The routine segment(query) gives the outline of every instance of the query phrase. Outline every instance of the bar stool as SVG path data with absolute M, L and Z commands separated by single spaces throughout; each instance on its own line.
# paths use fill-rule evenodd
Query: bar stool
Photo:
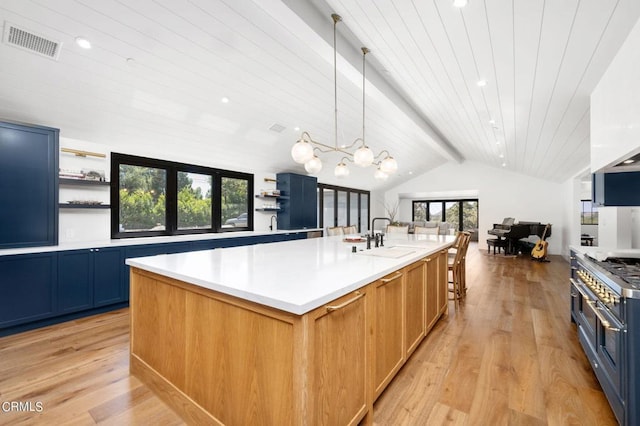
M 344 226 L 343 229 L 343 233 L 346 235 L 355 234 L 359 233 L 357 232 L 357 228 L 355 225 L 352 225 L 348 226 Z
M 456 303 L 464 298 L 466 294 L 466 282 L 465 278 L 466 272 L 466 254 L 471 237 L 471 233 L 464 231 L 458 233 L 459 237 L 459 244 L 453 259 L 449 258 L 448 267 L 448 272 L 451 272 L 451 280 L 447 282 L 452 285 L 448 292 L 453 292 L 453 297 L 449 300 L 455 300 Z
M 386 233 L 389 234 L 393 234 L 397 233 L 404 234 L 408 234 L 408 226 L 403 226 L 387 225 L 386 229 Z
M 327 236 L 333 236 L 340 235 L 344 235 L 344 231 L 342 226 L 338 226 L 334 227 L 327 227 Z
M 433 235 L 438 235 L 439 231 L 439 227 L 432 227 L 414 226 L 414 234 Z

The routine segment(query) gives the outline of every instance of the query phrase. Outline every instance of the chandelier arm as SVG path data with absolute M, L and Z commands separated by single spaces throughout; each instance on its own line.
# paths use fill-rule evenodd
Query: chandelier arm
M 361 138 L 356 138 L 350 145 L 346 146 L 343 146 L 339 149 L 343 150 L 350 149 L 354 147 L 358 142 L 360 142 L 362 143 L 362 147 L 366 146 L 363 139 Z
M 387 157 L 389 157 L 391 156 L 389 152 L 385 149 L 386 150 L 383 150 L 374 157 L 376 159 L 380 158 L 382 155 L 386 153 Z

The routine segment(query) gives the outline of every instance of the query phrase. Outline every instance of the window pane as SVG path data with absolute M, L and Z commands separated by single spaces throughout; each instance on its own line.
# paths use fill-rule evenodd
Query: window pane
M 369 194 L 360 194 L 360 220 L 361 228 L 359 232 L 364 233 L 369 231 L 369 217 L 368 204 Z
M 208 229 L 212 228 L 212 176 L 200 174 L 184 172 L 178 172 L 177 176 L 178 182 L 178 207 L 177 211 L 178 219 L 178 229 Z
M 459 208 L 460 204 L 457 200 L 456 202 L 445 202 L 445 221 L 452 225 L 452 229 L 455 231 L 459 230 Z
M 338 221 L 338 226 L 347 226 L 347 193 L 344 191 L 338 191 L 338 207 L 337 211 Z
M 349 221 L 348 225 L 355 225 L 359 231 L 359 217 L 358 198 L 359 194 L 351 191 L 350 196 Z
M 119 232 L 161 231 L 166 229 L 166 170 L 141 166 L 126 165 L 122 164 L 119 167 Z
M 589 200 L 584 200 L 580 203 L 582 204 L 581 220 L 581 224 L 589 224 L 598 225 L 598 214 L 597 207 Z
M 426 221 L 426 202 L 413 202 L 413 220 L 416 221 Z
M 245 179 L 222 177 L 221 182 L 221 223 L 223 228 L 243 228 L 248 227 L 248 190 L 249 182 Z
M 429 205 L 429 221 L 442 221 L 442 202 L 430 202 Z
M 478 219 L 478 201 L 463 201 L 463 218 L 462 231 L 468 231 L 472 233 L 472 237 L 477 239 Z
M 336 226 L 334 218 L 334 190 L 324 188 L 323 191 L 323 221 L 324 227 L 331 227 Z

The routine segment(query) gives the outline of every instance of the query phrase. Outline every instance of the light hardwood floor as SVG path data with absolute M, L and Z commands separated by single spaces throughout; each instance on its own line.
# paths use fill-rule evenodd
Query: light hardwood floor
M 474 244 L 470 247 L 467 262 L 467 298 L 456 311 L 451 301 L 449 314 L 438 323 L 376 403 L 374 421 L 375 425 L 615 425 L 615 419 L 577 341 L 574 325 L 570 323 L 568 280 L 569 266 L 562 258 L 553 256 L 550 263 L 538 263 L 529 259 L 489 255 Z M 0 339 L 0 403 L 18 401 L 42 404 L 42 412 L 4 412 L 0 404 L 0 424 L 86 425 L 97 424 L 120 425 L 178 425 L 184 423 L 165 404 L 134 377 L 128 375 L 129 327 L 128 309 L 116 311 Z

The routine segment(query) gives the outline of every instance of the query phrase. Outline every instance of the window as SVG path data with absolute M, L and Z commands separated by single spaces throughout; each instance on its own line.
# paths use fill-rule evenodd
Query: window
M 221 177 L 221 223 L 224 223 L 223 228 L 248 228 L 249 206 L 248 200 L 249 186 L 248 179 L 227 177 Z
M 413 212 L 412 221 L 423 221 L 429 218 L 428 221 L 447 222 L 453 225 L 453 229 L 457 230 L 472 231 L 477 230 L 478 226 L 478 200 L 438 200 L 437 201 L 417 200 L 413 200 Z
M 367 232 L 369 225 L 369 191 L 334 186 L 322 184 L 318 184 L 318 209 L 323 213 L 319 217 L 320 222 L 319 227 L 327 227 L 351 225 L 355 225 L 359 232 Z
M 598 225 L 598 213 L 597 206 L 594 205 L 591 200 L 581 200 L 581 225 Z
M 119 168 L 118 190 L 119 200 L 118 219 L 119 231 L 125 233 L 136 233 L 148 231 L 166 230 L 166 204 L 167 182 L 166 170 L 152 167 L 121 164 Z
M 253 229 L 253 217 L 249 213 L 253 208 L 253 175 L 198 166 L 113 153 L 111 157 L 111 175 L 113 180 L 111 194 L 111 238 L 118 238 L 215 232 Z
M 209 175 L 178 171 L 178 224 L 177 228 L 180 230 L 197 229 L 205 229 L 212 228 L 212 197 L 213 177 Z

